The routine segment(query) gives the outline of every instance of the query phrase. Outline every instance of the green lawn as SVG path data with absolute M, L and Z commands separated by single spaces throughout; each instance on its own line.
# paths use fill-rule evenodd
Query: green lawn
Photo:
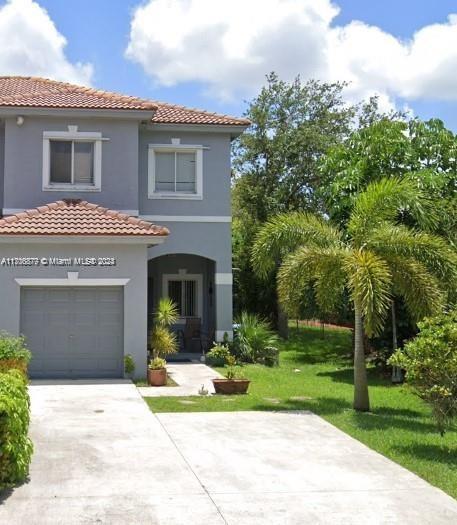
M 279 368 L 270 369 L 259 365 L 244 366 L 244 373 L 252 381 L 249 394 L 245 396 L 223 396 L 179 398 L 175 397 L 147 398 L 147 402 L 153 412 L 264 410 L 311 410 L 355 438 L 414 472 L 457 499 L 457 430 L 450 431 L 443 438 L 436 432 L 426 406 L 405 386 L 393 386 L 387 381 L 377 376 L 374 370 L 369 371 L 372 413 L 355 413 L 351 408 L 353 390 L 350 358 L 351 344 L 350 332 L 343 330 L 327 330 L 323 337 L 320 329 L 301 327 L 298 333 L 293 328 L 290 340 L 281 345 L 281 363 Z

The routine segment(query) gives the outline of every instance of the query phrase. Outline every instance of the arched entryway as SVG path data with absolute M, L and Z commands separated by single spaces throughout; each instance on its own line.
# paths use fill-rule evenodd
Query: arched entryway
M 180 318 L 173 330 L 177 333 L 180 346 L 180 355 L 187 354 L 199 355 L 206 352 L 217 337 L 215 262 L 199 255 L 181 254 L 168 254 L 153 258 L 148 261 L 148 316 L 151 324 L 156 306 L 161 297 L 169 297 L 177 304 Z

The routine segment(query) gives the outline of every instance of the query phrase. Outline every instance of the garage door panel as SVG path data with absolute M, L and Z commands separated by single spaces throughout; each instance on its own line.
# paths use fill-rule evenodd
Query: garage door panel
M 67 371 L 70 365 L 69 359 L 63 356 L 57 356 L 50 359 L 46 359 L 48 358 L 42 360 L 42 371 L 46 371 L 46 373 L 52 374 L 57 372 L 63 374 Z
M 108 288 L 103 289 L 99 288 L 98 291 L 99 300 L 102 302 L 118 302 L 120 297 L 122 294 L 122 289 Z
M 72 288 L 23 288 L 21 292 L 21 331 L 26 337 L 32 353 L 30 368 L 30 377 L 122 377 L 123 369 L 123 292 L 121 288 Z
M 34 303 L 39 303 L 43 302 L 46 298 L 46 291 L 43 289 L 30 289 L 22 288 L 22 297 L 25 302 L 23 301 L 25 307 L 29 306 Z
M 36 326 L 38 327 L 42 325 L 44 321 L 44 316 L 42 311 L 39 311 L 28 308 L 28 309 L 22 311 L 22 321 L 28 326 Z
M 83 328 L 92 329 L 97 332 L 97 325 L 98 327 L 97 318 L 95 312 L 85 311 L 75 312 L 73 318 L 73 323 L 76 328 L 85 329 Z
M 60 332 L 54 328 L 51 329 L 55 331 L 52 336 L 45 336 L 43 339 L 43 344 L 45 348 L 46 352 L 46 356 L 58 357 L 61 356 L 68 356 L 70 350 L 68 333 L 66 331 L 60 330 Z
M 118 360 L 108 359 L 99 359 L 98 362 L 98 369 L 104 374 L 109 374 L 110 370 L 119 366 L 119 362 Z
M 72 291 L 66 288 L 55 288 L 47 290 L 47 294 L 45 292 L 45 296 L 47 295 L 46 300 L 49 306 L 56 305 L 63 303 L 68 303 L 71 299 Z

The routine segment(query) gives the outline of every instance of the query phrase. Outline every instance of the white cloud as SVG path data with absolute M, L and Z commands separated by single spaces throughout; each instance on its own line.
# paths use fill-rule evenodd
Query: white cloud
M 57 28 L 45 9 L 32 0 L 9 0 L 6 4 L 0 8 L 0 74 L 7 75 L 31 75 L 47 77 L 86 85 L 90 84 L 93 71 L 91 64 L 71 63 L 66 57 L 64 51 L 66 40 L 64 36 L 58 32 Z
M 128 58 L 139 63 L 150 77 L 159 84 L 167 86 L 185 82 L 201 82 L 210 94 L 222 99 L 235 97 L 252 96 L 264 82 L 265 75 L 274 69 L 282 78 L 291 79 L 300 73 L 303 79 L 342 80 L 350 81 L 349 97 L 357 99 L 378 93 L 384 107 L 392 106 L 395 97 L 441 99 L 457 99 L 457 16 L 450 15 L 447 22 L 428 26 L 417 31 L 409 41 L 403 41 L 377 27 L 354 21 L 344 26 L 331 26 L 340 8 L 329 0 L 232 0 L 228 1 L 200 0 L 150 0 L 134 10 L 131 22 L 130 38 L 126 53 Z

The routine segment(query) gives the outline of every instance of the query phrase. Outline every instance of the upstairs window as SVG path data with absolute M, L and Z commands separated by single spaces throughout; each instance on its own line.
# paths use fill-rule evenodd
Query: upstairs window
M 101 133 L 95 132 L 78 132 L 76 127 L 69 126 L 69 132 L 45 132 L 43 140 L 43 190 L 48 191 L 56 190 L 75 191 L 101 191 L 101 144 L 102 140 Z
M 62 141 L 50 140 L 50 184 L 94 185 L 94 142 Z
M 174 145 L 151 145 L 149 151 L 149 198 L 202 199 L 202 147 Z

